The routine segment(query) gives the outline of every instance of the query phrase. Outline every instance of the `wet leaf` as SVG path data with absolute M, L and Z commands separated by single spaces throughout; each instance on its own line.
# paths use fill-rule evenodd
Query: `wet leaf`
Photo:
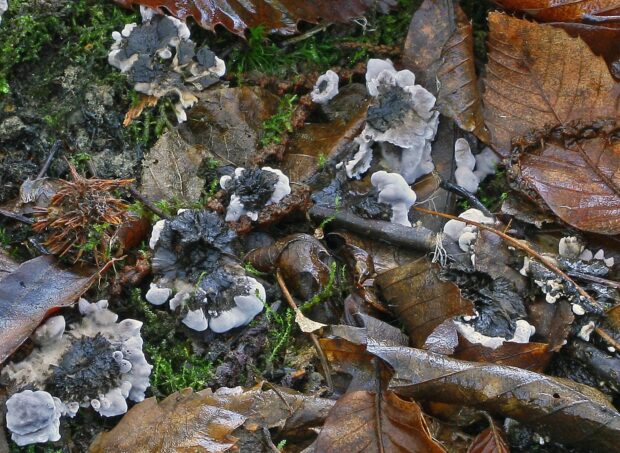
M 454 283 L 440 280 L 438 273 L 439 267 L 432 264 L 425 257 L 408 264 L 388 271 L 378 275 L 375 281 L 380 288 L 386 300 L 405 325 L 413 345 L 422 346 L 427 338 L 435 328 L 446 320 L 455 316 L 474 314 L 472 302 L 462 298 L 458 286 Z
M 92 284 L 94 277 L 94 271 L 77 267 L 67 268 L 61 267 L 53 256 L 48 255 L 32 259 L 20 265 L 15 271 L 3 278 L 0 282 L 0 363 L 4 362 L 28 337 L 44 319 L 49 311 L 65 306 L 72 305 L 88 288 Z
M 582 0 L 578 1 L 572 0 L 492 0 L 497 4 L 507 9 L 524 12 L 541 21 L 550 22 L 577 22 L 582 20 L 588 16 L 611 16 L 620 14 L 620 6 L 617 0 Z
M 8 254 L 6 254 L 4 250 L 0 249 L 0 280 L 12 272 L 17 269 L 18 265 Z
M 238 439 L 231 434 L 236 429 L 234 436 L 244 437 L 246 432 L 253 432 L 260 428 L 281 428 L 283 433 L 292 432 L 300 433 L 322 423 L 333 405 L 333 401 L 321 398 L 308 397 L 284 388 L 265 390 L 258 386 L 245 390 L 240 387 L 219 389 L 214 393 L 209 388 L 195 393 L 188 389 L 172 394 L 159 403 L 152 397 L 132 408 L 112 430 L 98 436 L 89 448 L 90 453 L 114 453 L 122 451 L 139 453 L 224 452 L 232 448 Z
M 490 426 L 479 434 L 472 442 L 468 451 L 468 453 L 509 453 L 510 450 L 503 431 L 491 418 Z
M 317 441 L 316 452 L 324 453 L 349 451 L 354 452 L 407 452 L 432 453 L 445 451 L 432 437 L 418 405 L 414 402 L 403 400 L 394 393 L 389 391 L 378 393 L 366 391 L 355 391 L 343 395 L 331 410 Z
M 601 393 L 589 387 L 566 380 L 556 379 L 514 367 L 466 362 L 412 348 L 373 345 L 369 342 L 368 351 L 384 360 L 393 368 L 395 373 L 388 388 L 403 396 L 472 406 L 500 414 L 533 426 L 540 432 L 566 445 L 574 445 L 604 451 L 613 451 L 620 441 L 620 416 Z
M 483 97 L 485 109 L 485 119 L 491 135 L 491 142 L 496 151 L 506 157 L 511 153 L 511 139 L 523 136 L 533 129 L 538 129 L 548 125 L 564 125 L 576 120 L 588 123 L 600 118 L 616 118 L 620 112 L 617 87 L 602 58 L 595 56 L 582 40 L 570 37 L 564 30 L 511 17 L 505 14 L 493 12 L 489 14 L 489 61 L 486 67 L 485 90 Z M 571 187 L 576 187 L 578 183 L 571 183 Z
M 542 372 L 551 358 L 552 353 L 548 345 L 544 343 L 520 343 L 504 342 L 500 347 L 493 349 L 477 344 L 472 344 L 466 338 L 461 337 L 453 357 L 462 360 L 474 362 L 482 362 L 513 366 L 532 371 Z
M 292 294 L 303 301 L 310 300 L 313 296 L 322 292 L 328 284 L 330 278 L 331 264 L 333 260 L 328 250 L 315 237 L 305 234 L 294 234 L 285 237 L 268 246 L 255 249 L 248 253 L 245 258 L 253 267 L 262 272 L 274 272 L 278 269 Z
M 178 18 L 183 20 L 192 16 L 203 28 L 214 30 L 216 25 L 221 25 L 227 28 L 231 32 L 242 35 L 245 29 L 262 25 L 270 32 L 277 32 L 285 34 L 290 34 L 298 31 L 296 26 L 299 21 L 316 23 L 321 19 L 327 22 L 347 22 L 355 18 L 363 16 L 376 2 L 369 0 L 341 0 L 336 6 L 329 0 L 317 0 L 310 2 L 303 0 L 252 0 L 245 2 L 238 2 L 234 0 L 116 0 L 116 2 L 124 6 L 140 5 L 156 8 L 162 7 Z M 378 7 L 385 11 L 397 2 L 391 0 L 378 0 Z
M 406 67 L 412 69 L 423 85 L 437 95 L 437 105 L 442 114 L 454 119 L 461 128 L 474 133 L 484 142 L 488 142 L 488 133 L 484 126 L 481 98 L 478 88 L 474 60 L 472 25 L 460 7 L 447 0 L 426 0 L 413 16 L 403 54 L 403 61 Z
M 559 351 L 565 343 L 572 324 L 575 318 L 570 305 L 567 301 L 561 300 L 554 304 L 549 304 L 542 298 L 527 305 L 529 322 L 536 328 L 536 336 L 549 344 L 550 351 Z
M 518 165 L 515 169 L 519 180 L 528 187 L 533 188 L 553 212 L 565 222 L 579 229 L 596 233 L 612 235 L 620 233 L 620 140 L 611 141 L 604 136 L 575 142 L 570 145 L 549 143 L 540 151 L 523 153 L 519 158 Z

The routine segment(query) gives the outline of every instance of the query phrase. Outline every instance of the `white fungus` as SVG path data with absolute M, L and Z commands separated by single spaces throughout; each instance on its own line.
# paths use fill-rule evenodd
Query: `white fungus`
M 162 305 L 166 303 L 172 294 L 172 290 L 170 288 L 160 287 L 155 283 L 151 283 L 149 289 L 146 294 L 145 297 L 148 302 L 154 305 Z
M 207 320 L 202 307 L 194 310 L 189 310 L 185 317 L 183 318 L 182 322 L 188 327 L 193 330 L 198 331 L 202 331 L 206 330 L 209 326 L 208 320 Z
M 604 251 L 603 249 L 599 249 L 593 257 L 594 260 L 604 261 L 602 262 L 608 267 L 613 267 L 615 263 L 615 261 L 613 257 L 607 258 L 605 258 Z
M 371 184 L 379 190 L 378 199 L 379 202 L 389 204 L 392 210 L 391 222 L 405 226 L 411 226 L 408 216 L 409 210 L 416 200 L 416 194 L 409 186 L 401 175 L 397 173 L 388 173 L 384 171 L 377 171 L 371 177 Z
M 455 160 L 457 167 L 455 171 L 455 175 L 456 183 L 465 189 L 469 192 L 474 193 L 478 190 L 480 180 L 477 175 L 474 174 L 474 169 L 476 164 L 476 160 L 471 151 L 469 143 L 463 138 L 458 138 L 455 143 L 454 150 Z
M 158 221 L 153 225 L 151 236 L 149 240 L 149 248 L 154 249 L 156 245 L 159 240 L 161 233 L 165 225 L 166 219 L 162 219 Z
M 528 343 L 530 338 L 535 332 L 535 327 L 530 324 L 525 320 L 517 320 L 515 331 L 512 338 L 508 339 L 501 337 L 490 337 L 476 331 L 473 326 L 459 321 L 455 321 L 458 330 L 470 343 L 479 344 L 492 349 L 496 349 L 501 346 L 504 342 L 519 343 Z
M 478 230 L 475 226 L 469 225 L 470 229 L 466 230 L 465 229 L 468 225 L 464 222 L 455 219 L 451 219 L 444 225 L 443 232 L 455 241 L 458 241 L 461 235 L 465 232 L 470 232 Z M 479 209 L 471 208 L 460 214 L 459 217 L 468 220 L 483 224 L 493 225 L 494 221 L 493 219 L 484 215 Z
M 58 317 L 51 318 L 36 331 L 33 337 L 38 345 L 26 359 L 16 363 L 9 363 L 2 371 L 2 375 L 17 389 L 30 385 L 39 390 L 49 391 L 60 400 L 62 414 L 74 416 L 79 407 L 96 406 L 89 402 L 95 398 L 100 403 L 98 412 L 104 416 L 115 416 L 127 412 L 126 398 L 138 402 L 144 399 L 152 366 L 148 364 L 142 350 L 143 341 L 140 335 L 141 322 L 129 319 L 117 322 L 119 316 L 107 309 L 107 301 L 103 300 L 92 304 L 80 298 L 79 310 L 83 317 L 80 323 L 72 324 L 68 332 L 59 333 L 64 324 Z
M 248 324 L 256 315 L 262 311 L 266 297 L 266 293 L 263 285 L 251 277 L 243 276 L 237 278 L 236 283 L 239 287 L 243 288 L 243 293 L 233 297 L 235 305 L 229 309 L 220 312 L 217 316 L 213 316 L 209 321 L 209 325 L 212 330 L 217 333 L 222 333 L 234 328 Z
M 278 169 L 267 167 L 259 169 L 247 169 L 238 167 L 232 176 L 228 175 L 220 177 L 220 186 L 231 194 L 230 200 L 225 217 L 225 221 L 238 221 L 244 214 L 253 221 L 257 221 L 260 210 L 266 206 L 278 203 L 286 196 L 291 193 L 289 178 Z
M 7 411 L 6 416 L 7 427 L 11 432 L 11 438 L 18 446 L 22 446 L 35 443 L 44 443 L 50 441 L 56 441 L 60 439 L 59 429 L 62 412 L 62 402 L 45 391 L 37 391 L 25 390 L 11 396 L 6 402 Z
M 8 1 L 6 0 L 0 0 L 0 22 L 1 24 L 3 14 L 8 10 Z
M 571 306 L 572 310 L 575 315 L 581 316 L 585 314 L 585 310 L 584 309 L 581 305 L 573 303 Z
M 328 70 L 325 74 L 321 75 L 317 80 L 311 93 L 311 98 L 314 103 L 321 104 L 325 104 L 327 103 L 338 94 L 338 89 L 339 79 L 338 74 L 331 70 Z
M 485 147 L 479 154 L 475 155 L 476 164 L 475 168 L 474 173 L 480 181 L 483 181 L 487 176 L 495 174 L 496 168 L 500 161 L 500 157 L 489 147 Z
M 174 107 L 179 123 L 187 120 L 185 109 L 190 107 L 198 100 L 194 93 L 202 90 L 218 82 L 220 77 L 226 73 L 225 63 L 206 47 L 196 48 L 195 43 L 189 39 L 190 31 L 185 23 L 174 17 L 155 14 L 151 9 L 142 9 L 143 24 L 139 25 L 134 23 L 125 25 L 121 32 L 113 32 L 112 36 L 115 41 L 108 56 L 108 63 L 127 74 L 136 91 L 159 98 L 173 93 L 179 98 Z
M 347 175 L 351 178 L 359 178 L 370 166 L 373 156 L 372 146 L 376 143 L 380 145 L 384 163 L 389 171 L 400 173 L 409 185 L 418 178 L 431 172 L 434 168 L 431 156 L 431 143 L 435 136 L 437 130 L 439 114 L 435 109 L 435 97 L 420 85 L 415 85 L 415 75 L 409 70 L 396 71 L 390 60 L 369 59 L 367 67 L 366 79 L 368 92 L 374 99 L 367 113 L 365 128 L 357 139 L 358 149 L 354 155 L 345 165 Z
M 573 259 L 577 259 L 581 254 L 584 251 L 585 247 L 582 243 L 577 237 L 573 236 L 568 236 L 560 239 L 558 247 L 559 255 L 565 258 Z
M 590 321 L 581 328 L 578 334 L 578 336 L 582 339 L 587 342 L 590 340 L 590 337 L 595 328 L 595 323 L 592 321 Z

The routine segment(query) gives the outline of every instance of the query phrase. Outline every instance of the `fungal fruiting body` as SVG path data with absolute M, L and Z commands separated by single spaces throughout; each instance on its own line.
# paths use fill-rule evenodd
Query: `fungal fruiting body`
M 458 138 L 455 143 L 455 160 L 457 167 L 455 171 L 455 179 L 457 184 L 473 194 L 477 191 L 480 183 L 488 176 L 495 173 L 495 167 L 499 162 L 499 158 L 491 149 L 487 147 L 480 153 L 474 156 L 471 150 L 469 143 L 463 138 Z
M 327 103 L 338 94 L 338 89 L 339 79 L 338 74 L 331 70 L 327 70 L 325 74 L 321 75 L 317 80 L 311 93 L 311 98 L 314 103 L 321 104 L 325 104 Z
M 268 167 L 257 169 L 247 169 L 239 167 L 235 169 L 234 174 L 221 177 L 220 186 L 231 194 L 230 200 L 225 217 L 225 221 L 237 221 L 244 215 L 254 221 L 258 219 L 259 212 L 266 206 L 280 202 L 285 196 L 291 193 L 291 189 L 288 177 L 279 170 Z
M 48 392 L 40 391 L 25 390 L 14 394 L 6 401 L 7 412 L 6 417 L 6 423 L 11 435 L 12 440 L 19 446 L 37 443 L 42 443 L 59 440 L 61 436 L 59 430 L 62 411 L 62 404 L 58 398 L 52 397 Z
M 349 178 L 358 178 L 369 168 L 372 157 L 372 147 L 375 143 L 379 144 L 385 165 L 390 171 L 399 173 L 409 185 L 422 175 L 432 172 L 434 168 L 431 156 L 431 143 L 437 131 L 439 112 L 434 109 L 435 97 L 420 85 L 415 85 L 415 75 L 409 70 L 396 71 L 390 60 L 369 59 L 366 76 L 367 90 L 374 99 L 367 113 L 365 128 L 360 135 L 361 139 L 356 142 L 360 145 L 352 159 L 344 164 Z
M 152 367 L 147 361 L 142 350 L 143 341 L 140 335 L 141 322 L 127 318 L 117 323 L 118 316 L 107 308 L 107 301 L 103 300 L 92 304 L 80 298 L 79 310 L 83 317 L 79 323 L 72 324 L 66 331 L 64 316 L 50 317 L 32 336 L 36 346 L 32 353 L 23 361 L 10 363 L 2 370 L 2 378 L 10 383 L 10 387 L 19 390 L 28 387 L 35 387 L 40 392 L 46 392 L 54 398 L 55 405 L 61 414 L 73 417 L 81 407 L 91 407 L 102 416 L 115 416 L 127 412 L 127 399 L 138 402 L 144 399 Z M 34 396 L 29 394 L 29 402 Z
M 392 213 L 391 222 L 406 226 L 411 226 L 408 216 L 409 210 L 416 200 L 416 194 L 409 186 L 401 175 L 397 173 L 388 173 L 384 171 L 380 171 L 374 173 L 371 177 L 371 182 L 373 186 L 377 188 L 379 192 L 378 197 L 378 202 L 389 204 L 392 209 Z
M 112 36 L 115 41 L 108 56 L 108 62 L 127 75 L 135 90 L 141 93 L 159 98 L 171 94 L 177 94 L 178 100 L 174 108 L 179 122 L 187 121 L 185 109 L 190 107 L 198 100 L 192 91 L 200 91 L 218 82 L 226 70 L 225 63 L 205 46 L 196 49 L 196 45 L 190 38 L 190 31 L 185 23 L 173 17 L 156 14 L 152 14 L 152 10 L 143 10 L 143 23 L 139 25 L 134 23 L 125 25 L 121 32 L 114 32 Z
M 170 220 L 166 220 L 153 234 L 157 236 L 151 240 L 154 245 L 153 269 L 156 277 L 146 295 L 146 300 L 155 305 L 162 305 L 168 301 L 170 309 L 181 316 L 182 323 L 192 330 L 203 331 L 210 329 L 214 332 L 221 333 L 247 324 L 263 309 L 266 295 L 263 285 L 252 277 L 246 275 L 242 266 L 233 258 L 236 235 L 216 213 L 208 211 L 186 210 Z M 275 176 L 270 188 L 271 198 L 277 192 L 281 195 L 284 190 L 276 188 L 278 181 L 278 173 L 265 172 Z

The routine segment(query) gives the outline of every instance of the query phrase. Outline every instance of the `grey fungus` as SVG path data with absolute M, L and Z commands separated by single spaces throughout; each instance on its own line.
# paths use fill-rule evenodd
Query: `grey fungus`
M 339 79 L 338 74 L 331 70 L 327 70 L 325 74 L 321 75 L 317 80 L 311 93 L 311 98 L 314 103 L 321 104 L 326 104 L 339 93 L 338 89 Z
M 152 233 L 159 235 L 154 242 L 154 265 L 155 280 L 146 295 L 147 301 L 159 305 L 168 301 L 170 309 L 180 317 L 182 323 L 192 330 L 201 332 L 210 328 L 213 332 L 220 333 L 247 324 L 263 309 L 266 295 L 263 285 L 255 279 L 245 274 L 245 270 L 234 258 L 236 234 L 215 212 L 196 210 L 187 210 L 178 214 L 175 218 L 165 221 L 159 229 Z M 251 200 L 239 197 L 250 205 L 251 202 L 263 202 L 282 195 L 280 172 L 262 169 L 263 175 L 247 175 L 253 180 L 268 177 L 269 181 L 260 183 L 262 190 L 254 190 L 255 197 Z M 223 184 L 234 191 L 235 181 L 232 177 Z M 236 177 L 242 177 L 245 172 L 239 171 Z M 246 195 L 253 194 L 251 190 Z
M 455 171 L 455 177 L 457 184 L 472 193 L 477 192 L 479 185 L 486 177 L 495 173 L 495 168 L 501 159 L 487 146 L 482 152 L 474 156 L 471 150 L 469 143 L 463 138 L 458 138 L 455 143 L 455 160 L 457 167 Z
M 153 10 L 142 9 L 143 23 L 139 25 L 134 23 L 125 25 L 122 31 L 113 33 L 114 42 L 108 56 L 108 62 L 127 75 L 135 90 L 141 93 L 159 98 L 173 93 L 179 99 L 174 107 L 179 123 L 187 120 L 185 109 L 191 107 L 197 100 L 195 92 L 203 90 L 219 81 L 226 71 L 225 63 L 206 47 L 196 49 L 196 45 L 190 38 L 190 31 L 185 23 L 173 17 L 153 13 Z
M 127 411 L 127 399 L 138 402 L 144 400 L 152 367 L 147 361 L 142 350 L 143 341 L 140 335 L 141 322 L 129 318 L 118 322 L 118 316 L 108 309 L 107 301 L 103 300 L 92 304 L 81 298 L 78 306 L 82 317 L 81 322 L 72 324 L 65 332 L 65 319 L 61 316 L 51 317 L 34 333 L 33 338 L 37 346 L 27 358 L 19 362 L 7 364 L 2 371 L 2 378 L 10 383 L 10 387 L 18 390 L 28 386 L 47 392 L 56 398 L 62 415 L 73 417 L 81 407 L 92 407 L 101 415 L 106 417 L 120 415 Z
M 379 190 L 378 199 L 379 202 L 389 204 L 392 209 L 392 213 L 391 222 L 405 226 L 411 227 L 411 223 L 408 218 L 408 214 L 411 207 L 416 202 L 416 194 L 409 186 L 401 175 L 397 173 L 388 173 L 384 171 L 378 171 L 373 174 L 371 178 L 371 184 Z
M 366 80 L 368 93 L 374 98 L 368 110 L 364 129 L 357 140 L 358 150 L 352 158 L 344 164 L 348 178 L 359 178 L 370 166 L 373 156 L 373 147 L 376 143 L 380 147 L 384 163 L 389 171 L 401 174 L 407 183 L 411 184 L 420 177 L 431 172 L 434 168 L 431 156 L 431 145 L 438 127 L 439 113 L 435 108 L 435 97 L 421 86 L 415 84 L 415 75 L 409 70 L 396 71 L 390 60 L 369 59 L 367 67 Z
M 19 446 L 23 446 L 35 443 L 42 443 L 59 440 L 61 436 L 59 431 L 62 403 L 47 392 L 41 391 L 26 390 L 14 394 L 7 400 L 6 405 L 7 409 L 6 420 L 7 427 L 11 433 L 12 440 Z
M 261 210 L 266 206 L 279 203 L 284 197 L 291 193 L 289 178 L 278 169 L 274 169 L 270 167 L 265 167 L 258 169 L 248 169 L 237 167 L 232 175 L 221 176 L 220 186 L 231 194 L 230 200 L 225 217 L 225 221 L 237 221 L 244 215 L 249 217 L 252 221 L 256 221 Z

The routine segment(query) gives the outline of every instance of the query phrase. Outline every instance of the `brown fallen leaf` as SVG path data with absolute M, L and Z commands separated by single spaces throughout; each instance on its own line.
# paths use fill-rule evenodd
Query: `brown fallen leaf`
M 4 362 L 28 337 L 43 320 L 50 311 L 62 307 L 71 305 L 89 288 L 97 274 L 91 269 L 75 267 L 71 268 L 65 268 L 59 265 L 55 257 L 47 255 L 27 261 L 19 266 L 15 271 L 3 278 L 0 282 L 0 364 Z
M 441 113 L 454 119 L 462 129 L 472 132 L 483 141 L 488 143 L 489 139 L 484 123 L 480 93 L 478 89 L 474 59 L 472 25 L 461 8 L 448 0 L 426 0 L 415 13 L 411 22 L 403 53 L 404 66 L 414 71 L 420 83 L 437 95 L 437 105 Z
M 476 407 L 509 417 L 534 427 L 537 431 L 563 444 L 604 451 L 614 451 L 620 441 L 620 415 L 601 393 L 589 387 L 566 380 L 551 377 L 514 367 L 467 362 L 411 348 L 373 345 L 368 342 L 368 351 L 387 362 L 394 370 L 394 376 L 388 388 L 400 395 L 417 399 L 426 399 Z
M 173 15 L 182 20 L 192 17 L 204 28 L 213 31 L 216 25 L 222 25 L 232 32 L 242 36 L 245 29 L 262 25 L 269 32 L 278 32 L 284 34 L 291 34 L 297 31 L 296 25 L 300 21 L 316 23 L 321 19 L 327 22 L 347 22 L 355 18 L 363 16 L 376 3 L 381 10 L 385 11 L 397 3 L 393 0 L 380 0 L 376 2 L 369 0 L 341 0 L 336 6 L 329 0 L 317 0 L 310 2 L 303 0 L 253 0 L 241 2 L 229 0 L 114 0 L 124 6 L 140 5 L 152 8 L 164 8 Z
M 489 43 L 488 62 L 484 81 L 485 89 L 483 96 L 486 124 L 490 131 L 492 147 L 504 157 L 510 156 L 512 139 L 523 136 L 533 129 L 539 129 L 545 126 L 566 125 L 576 120 L 589 124 L 600 118 L 617 118 L 620 113 L 619 91 L 602 58 L 595 56 L 582 40 L 570 37 L 565 31 L 549 25 L 539 24 L 511 17 L 503 13 L 491 12 L 488 17 L 489 27 Z
M 600 20 L 607 16 L 620 15 L 620 6 L 617 0 L 507 0 L 492 0 L 497 4 L 507 9 L 524 12 L 541 21 L 548 22 L 578 22 L 593 16 L 599 16 Z
M 318 438 L 315 450 L 317 453 L 344 452 L 364 452 L 437 453 L 446 451 L 432 438 L 419 406 L 414 402 L 403 400 L 390 390 L 377 393 L 366 391 L 356 391 L 347 393 L 339 399 L 332 409 Z
M 472 442 L 467 453 L 511 453 L 503 430 L 489 417 L 490 426 L 479 434 Z
M 413 345 L 420 347 L 424 344 L 426 339 L 438 325 L 455 316 L 474 314 L 473 303 L 461 297 L 461 292 L 457 285 L 451 282 L 440 280 L 438 273 L 439 269 L 437 265 L 431 264 L 428 258 L 424 257 L 405 265 L 388 271 L 378 275 L 375 281 L 388 303 L 404 324 L 406 328 Z
M 144 109 L 148 107 L 152 107 L 156 106 L 159 98 L 155 96 L 140 94 L 138 100 L 138 102 L 131 106 L 129 110 L 126 113 L 124 118 L 123 125 L 125 127 L 129 126 L 133 121 L 135 119 L 139 117 Z
M 620 233 L 620 141 L 603 136 L 563 144 L 547 143 L 543 149 L 521 154 L 518 161 L 513 167 L 517 180 L 527 188 L 532 188 L 555 214 L 565 222 L 579 229 L 595 233 L 611 235 Z
M 555 304 L 549 304 L 542 298 L 537 299 L 527 305 L 529 322 L 536 328 L 536 336 L 549 345 L 550 351 L 559 351 L 563 346 L 570 332 L 571 326 L 575 318 L 569 302 L 564 300 L 560 300 Z
M 113 453 L 122 452 L 143 453 L 220 452 L 227 451 L 235 445 L 237 438 L 232 435 L 242 437 L 261 428 L 280 428 L 283 433 L 308 434 L 311 428 L 322 424 L 334 403 L 328 399 L 309 397 L 284 388 L 262 390 L 261 384 L 249 389 L 235 388 L 222 388 L 215 392 L 208 389 L 197 392 L 188 389 L 172 394 L 159 403 L 153 398 L 149 398 L 133 407 L 111 431 L 99 435 L 90 446 L 89 453 Z
M 543 343 L 519 343 L 505 342 L 495 350 L 478 344 L 472 344 L 467 339 L 460 337 L 458 346 L 455 351 L 453 357 L 457 359 L 474 362 L 494 363 L 500 365 L 507 365 L 517 367 L 531 371 L 542 372 L 545 368 L 552 356 L 552 352 L 547 344 Z

